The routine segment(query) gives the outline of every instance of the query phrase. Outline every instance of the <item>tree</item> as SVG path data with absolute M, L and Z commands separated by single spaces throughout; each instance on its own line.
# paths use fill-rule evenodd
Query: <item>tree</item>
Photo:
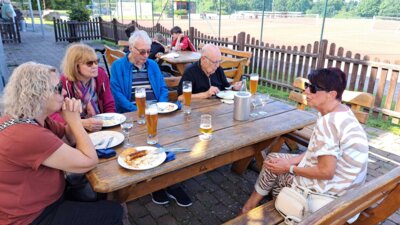
M 312 1 L 308 0 L 287 0 L 287 9 L 288 11 L 297 12 L 303 12 L 303 13 L 307 11 L 311 7 Z
M 272 7 L 273 11 L 288 11 L 287 8 L 287 0 L 274 0 L 273 3 Z
M 382 1 L 379 8 L 379 15 L 384 16 L 396 17 L 400 17 L 400 1 L 398 0 L 382 0 Z
M 344 0 L 330 0 L 328 1 L 327 10 L 327 17 L 332 17 L 338 13 L 343 7 L 345 5 Z M 311 9 L 307 11 L 307 13 L 314 14 L 320 14 L 322 17 L 324 13 L 325 4 L 325 0 L 318 0 L 316 3 L 315 1 Z
M 376 15 L 378 15 L 380 3 L 381 3 L 381 0 L 360 0 L 360 1 L 357 7 L 357 12 L 359 16 L 366 17 L 372 17 Z

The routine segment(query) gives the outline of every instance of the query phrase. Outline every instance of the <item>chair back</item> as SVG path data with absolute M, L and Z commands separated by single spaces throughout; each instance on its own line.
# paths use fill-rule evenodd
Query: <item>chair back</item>
M 226 58 L 221 62 L 220 66 L 224 69 L 224 72 L 227 78 L 230 78 L 227 80 L 231 80 L 231 83 L 233 83 L 241 80 L 241 78 L 244 72 L 244 67 L 246 63 L 247 59 L 243 58 L 239 59 L 230 58 Z
M 222 60 L 223 60 L 231 58 L 237 59 L 240 58 L 240 59 L 242 58 L 246 59 L 245 67 L 246 66 L 250 65 L 250 60 L 252 56 L 252 52 L 250 52 L 234 50 L 230 48 L 222 46 L 219 46 L 219 50 L 221 51 L 222 56 Z
M 104 45 L 105 51 L 105 55 L 108 66 L 111 67 L 112 63 L 118 59 L 124 57 L 125 55 L 126 54 L 122 51 L 115 49 L 112 48 L 106 45 Z
M 371 93 L 353 91 L 345 90 L 342 96 L 342 102 L 348 105 L 351 109 L 355 115 L 359 122 L 365 124 L 367 121 L 369 114 L 369 109 L 373 108 L 374 101 L 374 97 Z M 302 93 L 306 90 L 304 83 L 309 82 L 307 78 L 297 77 L 293 83 L 294 90 L 291 91 L 289 95 L 289 100 L 296 102 L 298 109 L 304 110 L 307 105 L 306 95 Z
M 169 91 L 168 93 L 168 97 L 169 101 L 176 101 L 178 97 L 177 88 L 181 79 L 181 77 L 165 77 L 164 80 L 166 82 L 166 86 L 167 86 Z

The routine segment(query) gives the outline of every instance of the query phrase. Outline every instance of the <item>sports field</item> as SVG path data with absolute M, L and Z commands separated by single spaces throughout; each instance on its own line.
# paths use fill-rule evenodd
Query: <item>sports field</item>
M 362 56 L 369 55 L 372 60 L 377 57 L 380 61 L 387 60 L 393 62 L 396 60 L 400 61 L 400 21 L 388 21 L 368 19 L 327 19 L 325 23 L 325 29 L 323 37 L 331 43 L 336 43 L 336 47 L 342 47 L 347 51 L 352 51 L 353 55 L 359 52 Z M 313 18 L 288 18 L 266 19 L 264 22 L 263 41 L 269 43 L 277 45 L 304 45 L 319 40 L 322 24 L 322 19 L 315 17 Z M 258 39 L 260 38 L 261 26 L 261 19 L 237 19 L 226 17 L 221 20 L 221 37 L 231 37 L 243 31 Z M 218 23 L 218 19 L 192 19 L 190 24 L 201 32 L 213 36 L 218 37 L 219 30 Z M 174 25 L 181 26 L 182 30 L 187 30 L 189 26 L 189 20 L 174 19 Z M 168 28 L 172 27 L 172 19 L 160 20 L 161 24 Z M 153 21 L 139 20 L 139 24 L 145 26 L 151 26 Z

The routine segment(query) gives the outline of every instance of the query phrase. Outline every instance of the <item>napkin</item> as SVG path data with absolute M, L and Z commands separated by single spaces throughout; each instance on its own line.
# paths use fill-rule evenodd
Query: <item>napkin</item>
M 162 58 L 175 58 L 179 57 L 179 54 L 175 52 L 171 52 L 171 53 L 166 54 L 161 57 Z
M 178 110 L 181 110 L 182 107 L 182 103 L 178 100 L 174 103 L 178 106 Z
M 97 149 L 96 151 L 99 158 L 108 158 L 112 157 L 116 155 L 116 151 L 114 149 L 110 148 L 105 148 L 107 149 Z
M 173 152 L 165 152 L 166 154 L 166 158 L 164 162 L 168 162 L 174 160 L 175 160 L 175 153 Z M 154 145 L 159 148 L 162 147 L 161 145 L 157 143 L 157 144 Z

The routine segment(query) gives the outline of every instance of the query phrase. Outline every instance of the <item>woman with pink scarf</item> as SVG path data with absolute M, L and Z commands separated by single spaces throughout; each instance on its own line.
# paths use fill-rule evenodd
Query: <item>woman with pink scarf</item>
M 104 69 L 98 66 L 98 58 L 92 47 L 85 44 L 79 43 L 68 47 L 62 63 L 63 74 L 61 80 L 63 87 L 66 91 L 65 97 L 80 99 L 82 103 L 81 117 L 84 128 L 89 131 L 97 131 L 102 129 L 102 121 L 93 117 L 98 113 L 116 112 L 114 100 L 111 93 L 109 79 Z M 51 116 L 52 119 L 62 122 L 64 121 L 58 112 Z

